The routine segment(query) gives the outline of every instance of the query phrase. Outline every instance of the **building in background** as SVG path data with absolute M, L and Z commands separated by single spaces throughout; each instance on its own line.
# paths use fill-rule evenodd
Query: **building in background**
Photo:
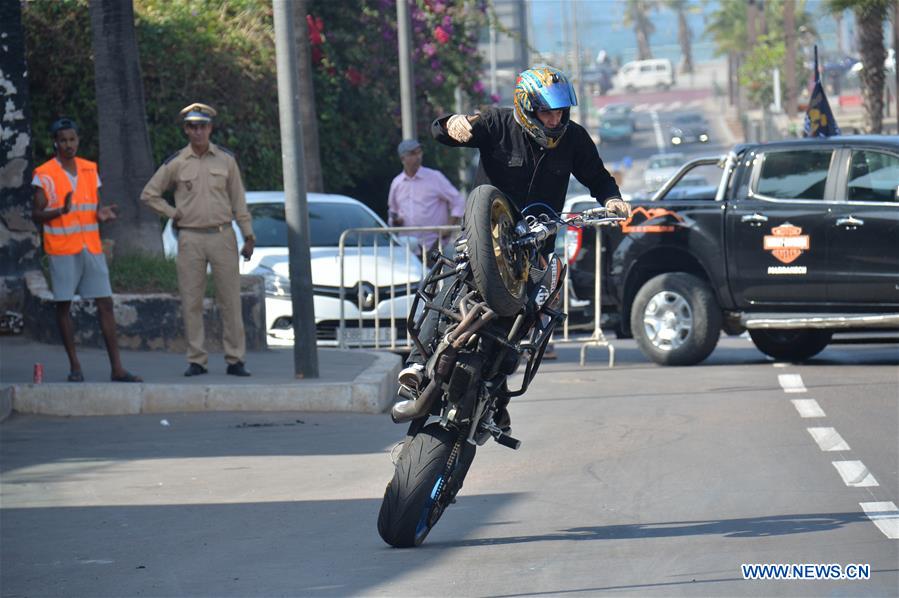
M 499 105 L 512 105 L 512 91 L 517 75 L 531 66 L 529 49 L 530 27 L 529 3 L 524 0 L 493 0 L 493 10 L 499 26 L 488 27 L 483 32 L 478 46 L 484 60 L 486 70 L 483 74 L 484 85 Z

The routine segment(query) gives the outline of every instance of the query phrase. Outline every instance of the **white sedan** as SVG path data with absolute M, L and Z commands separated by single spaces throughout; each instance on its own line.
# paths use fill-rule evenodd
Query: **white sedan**
M 350 233 L 346 238 L 343 266 L 345 341 L 350 346 L 371 346 L 390 347 L 392 340 L 405 345 L 405 321 L 423 271 L 421 261 L 390 233 Z M 340 263 L 338 245 L 341 234 L 348 229 L 365 228 L 385 228 L 386 224 L 369 208 L 357 200 L 343 195 L 307 193 L 310 229 L 310 252 L 316 331 L 319 346 L 335 346 L 340 344 Z M 269 345 L 293 344 L 292 305 L 290 292 L 289 265 L 283 191 L 246 192 L 248 208 L 252 216 L 256 243 L 251 261 L 240 260 L 240 274 L 262 275 L 265 281 L 266 325 Z M 176 233 L 170 220 L 162 231 L 165 256 L 172 257 L 178 254 Z M 244 243 L 236 223 L 232 223 L 237 235 L 239 250 Z
M 686 162 L 686 157 L 683 153 L 676 152 L 672 153 L 657 154 L 650 156 L 648 163 L 643 175 L 645 190 L 649 192 L 655 191 L 663 185 Z

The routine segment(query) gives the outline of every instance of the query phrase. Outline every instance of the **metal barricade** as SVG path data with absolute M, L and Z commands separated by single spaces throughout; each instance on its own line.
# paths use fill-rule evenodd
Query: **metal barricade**
M 400 343 L 397 337 L 398 323 L 402 323 L 404 330 L 412 295 L 417 291 L 419 281 L 429 267 L 427 253 L 430 248 L 418 243 L 414 253 L 412 244 L 400 242 L 399 236 L 409 238 L 410 233 L 435 232 L 454 240 L 461 229 L 458 225 L 424 227 L 372 227 L 347 229 L 340 235 L 338 247 L 339 281 L 338 295 L 339 307 L 339 321 L 336 331 L 336 339 L 339 347 L 345 349 L 353 347 L 409 351 L 413 348 L 408 335 Z M 357 259 L 356 265 L 357 279 L 349 288 L 356 290 L 356 329 L 347 326 L 347 259 Z M 380 244 L 385 234 L 388 238 L 387 257 L 391 270 L 388 274 L 381 272 L 379 266 Z M 362 247 L 371 248 L 374 268 L 372 272 L 364 272 L 365 253 Z M 389 293 L 388 314 L 382 314 L 381 289 L 386 286 Z M 347 237 L 356 237 L 355 256 L 347 255 Z M 403 287 L 401 296 L 406 300 L 397 302 L 398 287 Z M 369 236 L 373 242 L 369 245 L 362 242 Z M 382 319 L 386 319 L 389 324 L 389 329 L 383 326 Z M 364 288 L 363 282 L 369 283 L 372 288 Z M 382 276 L 386 276 L 387 283 L 382 285 Z M 369 303 L 373 309 L 364 309 Z M 366 293 L 371 293 L 371 298 L 366 297 Z
M 563 336 L 561 340 L 552 339 L 555 344 L 580 344 L 580 366 L 584 367 L 588 346 L 607 347 L 609 358 L 609 368 L 614 367 L 615 355 L 615 348 L 605 336 L 601 328 L 601 305 L 602 251 L 601 232 L 602 226 L 593 226 L 595 230 L 594 295 L 594 328 L 591 334 L 587 339 L 570 337 L 568 318 L 563 323 Z M 568 276 L 563 291 L 563 306 L 565 312 L 569 314 L 571 277 Z M 569 250 L 567 241 L 564 245 L 564 264 L 569 264 Z
M 347 229 L 341 234 L 338 247 L 339 277 L 339 324 L 336 335 L 339 348 L 368 348 L 410 351 L 413 345 L 407 335 L 404 339 L 397 339 L 398 321 L 405 327 L 412 295 L 417 291 L 418 281 L 430 267 L 427 255 L 429 248 L 417 244 L 418 252 L 413 253 L 412 245 L 400 242 L 397 237 L 408 237 L 409 233 L 434 232 L 454 239 L 461 229 L 458 225 L 424 227 L 375 227 Z M 601 289 L 602 255 L 601 226 L 595 226 L 594 301 L 594 328 L 588 338 L 575 338 L 570 335 L 568 319 L 564 321 L 561 339 L 553 339 L 553 343 L 580 345 L 580 365 L 584 367 L 587 349 L 592 346 L 607 348 L 609 355 L 609 367 L 614 367 L 615 348 L 601 330 Z M 381 273 L 375 258 L 371 283 L 374 309 L 364 315 L 359 306 L 364 304 L 363 273 L 363 246 L 363 235 L 370 235 L 374 238 L 371 246 L 373 255 L 378 256 L 379 238 L 389 233 L 388 260 L 393 270 L 388 274 L 390 299 L 386 318 L 380 314 L 381 292 Z M 347 256 L 346 239 L 356 235 L 356 252 L 358 280 L 354 285 L 356 289 L 356 330 L 351 336 L 348 332 L 346 310 L 347 291 L 346 276 Z M 570 305 L 570 276 L 563 290 L 563 309 L 568 314 Z M 404 286 L 402 295 L 406 300 L 397 305 L 397 286 Z M 382 336 L 383 319 L 387 320 L 389 333 Z M 568 264 L 568 244 L 564 243 L 564 263 Z M 400 269 L 397 270 L 396 251 L 401 251 Z M 406 282 L 398 285 L 393 281 L 399 277 Z M 414 270 L 418 273 L 418 279 L 411 275 Z M 364 326 L 370 319 L 372 326 Z

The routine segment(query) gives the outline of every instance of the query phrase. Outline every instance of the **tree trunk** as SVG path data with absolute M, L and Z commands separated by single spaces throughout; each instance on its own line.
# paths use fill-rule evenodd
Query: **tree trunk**
M 893 66 L 896 85 L 895 88 L 895 93 L 897 125 L 897 129 L 896 133 L 899 134 L 899 0 L 894 1 L 893 24 L 893 47 L 894 51 L 893 62 Z
M 843 16 L 842 12 L 834 12 L 833 17 L 836 26 L 837 40 L 837 47 L 841 58 L 846 52 L 844 48 L 845 44 L 843 34 L 842 21 L 843 23 Z
M 883 23 L 885 12 L 862 6 L 854 10 L 858 35 L 859 46 L 863 68 L 860 72 L 861 88 L 865 114 L 864 127 L 866 133 L 877 134 L 882 133 L 882 125 L 884 102 L 884 91 L 885 75 L 884 62 L 886 58 L 883 36 Z
M 3 67 L 0 71 L 0 87 L 3 91 L 4 103 L 4 116 L 0 123 L 0 230 L 0 309 L 22 309 L 16 296 L 21 296 L 24 271 L 39 267 L 38 232 L 31 219 L 32 191 L 30 181 L 31 136 L 29 94 L 25 53 L 25 38 L 21 15 L 21 2 L 0 2 L 0 36 L 3 40 L 2 63 Z
M 303 130 L 303 141 L 305 161 L 306 187 L 308 192 L 323 192 L 324 188 L 321 164 L 317 119 L 309 43 L 308 27 L 306 20 L 306 0 L 297 0 L 294 5 L 294 25 L 296 40 L 299 90 L 300 99 L 299 106 Z
M 154 172 L 154 166 L 146 121 L 145 105 L 134 20 L 132 0 L 91 0 L 89 4 L 94 58 L 96 99 L 98 116 L 100 157 L 99 170 L 102 183 L 103 205 L 118 204 L 118 218 L 103 228 L 103 237 L 115 241 L 115 254 L 140 252 L 162 254 L 161 230 L 158 217 L 151 211 L 141 206 L 139 199 L 142 189 Z
M 649 33 L 647 25 L 647 19 L 641 15 L 641 17 L 635 21 L 635 31 L 637 39 L 638 49 L 637 60 L 646 60 L 652 58 L 652 54 L 649 39 Z
M 678 38 L 682 54 L 681 73 L 694 73 L 694 66 L 692 56 L 692 50 L 691 43 L 692 33 L 687 22 L 686 13 L 684 10 L 678 11 Z
M 737 93 L 735 79 L 736 81 L 736 56 L 733 51 L 729 51 L 727 55 L 727 65 L 728 67 L 727 80 L 728 104 L 733 107 L 736 103 L 736 95 Z
M 746 7 L 747 7 L 747 48 L 751 49 L 755 46 L 757 35 L 757 24 L 758 8 L 755 0 L 748 0 Z
M 785 94 L 784 105 L 786 115 L 790 118 L 795 116 L 797 108 L 796 104 L 797 98 L 796 59 L 795 4 L 795 0 L 785 0 L 784 7 L 785 62 L 784 67 Z

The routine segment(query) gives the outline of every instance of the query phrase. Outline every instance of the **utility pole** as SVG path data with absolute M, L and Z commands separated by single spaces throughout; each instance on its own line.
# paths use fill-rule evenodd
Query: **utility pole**
M 560 5 L 560 12 L 562 13 L 563 25 L 562 29 L 563 35 L 562 44 L 563 50 L 563 59 L 562 64 L 564 64 L 563 71 L 567 74 L 571 74 L 570 55 L 570 42 L 569 38 L 570 32 L 570 14 L 568 8 L 570 3 L 566 2 Z
M 489 30 L 488 53 L 490 76 L 490 92 L 492 96 L 498 94 L 497 69 L 497 56 L 496 52 L 497 40 L 497 30 L 495 20 L 495 15 L 492 11 L 489 15 Z
M 288 229 L 289 271 L 293 313 L 292 320 L 294 335 L 294 365 L 296 378 L 318 378 L 319 374 L 310 260 L 309 229 L 301 122 L 299 106 L 299 88 L 297 80 L 297 58 L 292 3 L 286 0 L 273 0 L 280 130 L 285 198 L 285 218 Z
M 574 49 L 574 77 L 576 81 L 576 85 L 578 101 L 578 121 L 586 130 L 590 131 L 588 124 L 589 112 L 589 103 L 585 93 L 582 73 L 581 54 L 581 49 L 579 44 L 577 2 L 570 0 L 571 20 L 573 26 L 572 33 L 572 38 Z
M 397 21 L 401 106 L 403 139 L 417 139 L 417 131 L 414 100 L 414 83 L 412 73 L 411 48 L 411 24 L 408 4 L 408 0 L 397 0 Z

